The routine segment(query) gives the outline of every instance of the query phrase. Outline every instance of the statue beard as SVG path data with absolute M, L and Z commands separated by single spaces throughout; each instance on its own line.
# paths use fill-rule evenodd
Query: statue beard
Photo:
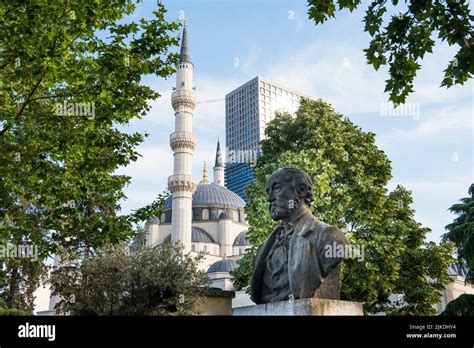
M 278 220 L 282 220 L 286 219 L 290 216 L 292 211 L 299 208 L 300 204 L 298 200 L 299 199 L 294 199 L 291 201 L 285 201 L 284 203 L 280 201 L 274 201 L 270 203 L 269 208 L 272 219 L 276 221 Z

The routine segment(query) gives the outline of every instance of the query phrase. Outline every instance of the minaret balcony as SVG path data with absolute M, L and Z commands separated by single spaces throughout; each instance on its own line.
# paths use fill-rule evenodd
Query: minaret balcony
M 173 91 L 171 96 L 172 106 L 175 111 L 181 106 L 183 106 L 186 108 L 194 110 L 196 106 L 196 93 L 194 90 L 178 89 L 174 91 Z
M 196 190 L 196 185 L 194 181 L 194 177 L 192 175 L 184 174 L 175 174 L 168 177 L 168 188 L 171 192 L 182 191 L 188 191 L 192 193 Z
M 170 134 L 170 145 L 172 150 L 175 150 L 177 148 L 190 148 L 193 152 L 195 148 L 197 143 L 197 139 L 196 135 L 191 132 L 182 131 L 178 131 Z

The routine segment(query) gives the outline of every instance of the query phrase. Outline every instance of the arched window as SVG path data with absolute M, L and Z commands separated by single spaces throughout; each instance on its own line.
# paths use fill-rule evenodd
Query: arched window
M 207 251 L 207 246 L 205 245 L 203 246 L 203 250 L 206 254 L 208 250 Z
M 239 251 L 239 255 L 242 255 L 243 253 L 243 249 L 240 248 Z
M 191 251 L 195 251 L 195 249 L 196 249 L 194 244 L 192 244 L 191 249 Z
M 209 220 L 209 210 L 207 209 L 203 209 L 202 212 L 202 220 Z

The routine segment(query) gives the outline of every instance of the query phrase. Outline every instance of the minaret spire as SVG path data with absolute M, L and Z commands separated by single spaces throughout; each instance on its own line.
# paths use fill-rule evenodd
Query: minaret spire
M 187 32 L 187 28 L 186 19 L 184 19 L 184 22 L 182 36 L 180 54 L 179 63 L 186 62 L 191 63 L 190 50 L 189 51 Z
M 194 177 L 192 175 L 192 160 L 197 141 L 196 137 L 192 131 L 192 122 L 193 114 L 196 104 L 196 94 L 193 88 L 193 70 L 194 66 L 190 60 L 190 53 L 188 45 L 187 30 L 186 23 L 183 27 L 180 56 L 176 77 L 176 87 L 171 96 L 172 106 L 175 112 L 175 130 L 170 136 L 170 146 L 173 151 L 174 161 L 174 172 L 168 179 L 168 187 L 172 194 L 172 219 L 171 238 L 172 242 L 181 242 L 185 252 L 189 252 L 191 248 L 192 206 L 192 195 L 196 188 Z
M 215 161 L 215 165 L 213 169 L 214 171 L 214 178 L 213 183 L 217 185 L 224 186 L 224 165 L 221 152 L 219 139 L 218 138 L 217 145 Z
M 204 161 L 203 172 L 203 177 L 201 181 L 200 180 L 200 184 L 208 184 L 208 178 L 207 174 L 206 161 Z

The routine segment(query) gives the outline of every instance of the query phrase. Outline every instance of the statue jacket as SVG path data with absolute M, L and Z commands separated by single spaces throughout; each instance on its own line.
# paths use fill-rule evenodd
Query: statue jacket
M 340 299 L 340 263 L 343 257 L 334 253 L 335 249 L 349 245 L 343 232 L 336 227 L 331 226 L 316 219 L 311 213 L 307 212 L 294 222 L 294 230 L 289 242 L 288 255 L 288 276 L 290 292 L 294 299 L 300 299 L 313 297 L 335 299 Z M 262 277 L 267 257 L 275 241 L 278 230 L 278 226 L 267 238 L 257 252 L 254 262 L 254 267 L 251 282 L 251 300 L 258 304 L 262 302 L 261 294 L 262 284 Z

